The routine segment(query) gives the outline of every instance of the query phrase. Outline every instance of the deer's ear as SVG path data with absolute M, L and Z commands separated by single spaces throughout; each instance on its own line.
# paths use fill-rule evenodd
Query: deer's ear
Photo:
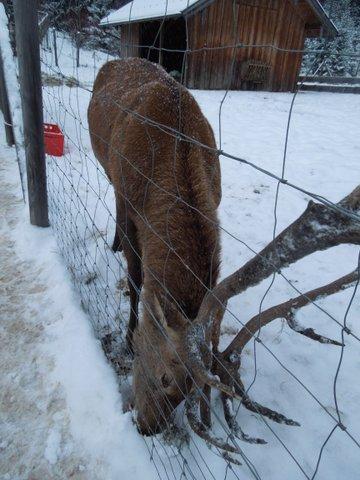
M 164 300 L 165 305 L 164 310 L 158 297 L 154 293 L 153 300 L 153 312 L 156 317 L 157 321 L 162 325 L 165 330 L 169 333 L 177 332 L 186 325 L 186 321 L 183 317 L 174 303 L 167 299 L 166 300 L 162 298 L 161 300 Z
M 164 313 L 159 300 L 155 293 L 153 296 L 152 308 L 153 306 L 153 314 L 155 315 L 156 319 L 161 325 L 164 329 L 168 326 L 167 325 Z

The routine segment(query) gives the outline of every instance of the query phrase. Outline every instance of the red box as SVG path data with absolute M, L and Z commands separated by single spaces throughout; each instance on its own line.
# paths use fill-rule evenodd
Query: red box
M 53 124 L 44 123 L 44 136 L 45 152 L 50 155 L 57 156 L 63 156 L 64 152 L 64 136 L 60 129 L 57 125 Z

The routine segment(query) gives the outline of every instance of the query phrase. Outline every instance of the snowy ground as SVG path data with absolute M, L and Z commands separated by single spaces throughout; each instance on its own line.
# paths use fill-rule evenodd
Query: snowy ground
M 7 269 L 1 279 L 5 285 L 1 331 L 7 344 L 0 357 L 5 386 L 1 391 L 9 391 L 4 432 L 0 431 L 1 442 L 0 474 L 7 478 L 30 478 L 31 468 L 46 468 L 32 478 L 142 479 L 163 478 L 180 478 L 185 459 L 187 478 L 254 478 L 246 466 L 227 468 L 227 464 L 195 437 L 179 453 L 174 445 L 166 445 L 161 437 L 145 440 L 137 434 L 128 414 L 123 414 L 115 377 L 89 327 L 88 317 L 78 308 L 80 298 L 99 336 L 123 327 L 129 311 L 123 283 L 125 265 L 121 257 L 112 254 L 106 244 L 111 242 L 114 229 L 112 190 L 93 156 L 87 129 L 86 113 L 90 92 L 61 85 L 44 88 L 45 119 L 61 126 L 66 135 L 66 156 L 56 159 L 48 156 L 49 192 L 51 220 L 70 274 L 66 272 L 51 233 L 28 227 L 26 216 L 14 188 L 18 183 L 12 151 L 1 149 L 1 171 L 8 193 L 3 204 L 1 237 Z M 302 93 L 296 98 L 290 132 L 285 174 L 289 181 L 337 202 L 359 183 L 360 129 L 360 96 L 334 94 Z M 303 472 L 259 417 L 241 409 L 237 418 L 246 432 L 266 438 L 267 446 L 240 445 L 263 480 L 312 478 L 321 447 L 335 423 L 309 393 L 259 344 L 256 349 L 257 378 L 249 393 L 259 401 L 301 422 L 300 429 L 270 424 L 273 430 L 300 464 Z M 221 224 L 224 229 L 222 241 L 222 276 L 228 274 L 251 257 L 252 253 L 238 238 L 257 252 L 272 238 L 276 181 L 230 159 L 221 158 L 223 197 L 220 207 Z M 247 159 L 277 174 L 281 174 L 286 128 L 292 94 L 230 92 L 222 109 L 221 136 L 223 150 Z M 315 343 L 292 332 L 278 320 L 261 331 L 262 339 L 273 353 L 321 402 L 331 414 L 335 414 L 333 386 L 341 349 Z M 318 253 L 283 271 L 290 284 L 278 275 L 263 304 L 265 308 L 297 294 L 291 284 L 302 292 L 324 284 L 354 269 L 357 263 L 358 248 L 343 246 L 327 252 Z M 359 342 L 347 336 L 345 353 L 337 384 L 338 399 L 343 422 L 355 439 L 360 439 Z M 343 431 L 337 429 L 325 448 L 316 478 L 322 480 L 357 479 L 360 471 L 359 449 Z M 107 58 L 99 53 L 81 52 L 81 69 L 75 69 L 73 50 L 65 39 L 61 44 L 60 67 L 63 75 L 76 77 L 85 88 L 90 88 L 97 69 Z M 305 195 L 281 186 L 277 213 L 277 232 L 295 219 L 305 208 L 308 200 Z M 231 301 L 230 310 L 244 323 L 259 310 L 260 301 L 269 285 L 267 281 Z M 341 331 L 334 321 L 311 305 L 299 313 L 302 323 L 339 340 Z M 195 96 L 213 127 L 219 143 L 218 112 L 224 92 L 195 91 Z M 350 289 L 318 303 L 341 323 L 352 293 Z M 248 387 L 254 378 L 254 346 L 250 342 L 244 354 L 242 375 Z M 360 299 L 358 294 L 348 315 L 348 326 L 359 336 Z M 222 340 L 225 346 L 240 324 L 229 313 L 224 320 Z M 56 70 L 50 52 L 43 53 L 43 69 L 49 76 Z M 80 297 L 71 290 L 70 277 L 75 280 Z M 220 413 L 219 399 L 214 397 L 214 407 Z M 15 406 L 12 397 L 22 399 Z
M 9 148 L 0 147 L 0 340 L 1 344 L 0 357 L 0 480 L 95 479 L 141 478 L 141 469 L 146 469 L 149 479 L 156 478 L 154 467 L 151 463 L 144 443 L 140 442 L 128 414 L 123 414 L 115 375 L 106 361 L 99 343 L 95 338 L 87 317 L 80 308 L 80 300 L 74 292 L 51 231 L 29 226 L 27 209 L 22 202 L 14 153 Z M 1 146 L 6 142 L 1 130 Z

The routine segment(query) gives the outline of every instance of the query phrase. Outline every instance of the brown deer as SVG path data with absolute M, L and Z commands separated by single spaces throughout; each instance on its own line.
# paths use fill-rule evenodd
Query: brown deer
M 145 433 L 154 433 L 163 427 L 170 413 L 183 399 L 191 385 L 184 359 L 185 324 L 195 319 L 206 292 L 215 285 L 218 277 L 220 249 L 217 209 L 221 198 L 220 169 L 213 132 L 192 95 L 158 66 L 142 59 L 131 58 L 109 62 L 103 66 L 96 79 L 88 112 L 89 126 L 94 153 L 105 170 L 114 187 L 116 198 L 116 215 L 117 227 L 113 246 L 114 250 L 123 250 L 127 260 L 131 307 L 127 338 L 128 347 L 135 350 L 134 370 L 134 390 L 139 429 Z M 144 310 L 140 325 L 137 330 L 139 293 L 142 287 Z M 196 143 L 211 147 L 203 148 Z
M 164 428 L 173 410 L 185 397 L 187 418 L 192 429 L 206 441 L 225 451 L 226 459 L 238 463 L 229 453 L 241 453 L 235 438 L 254 443 L 266 443 L 260 439 L 248 437 L 240 428 L 233 413 L 232 402 L 235 397 L 248 409 L 279 423 L 294 425 L 298 423 L 250 399 L 240 377 L 239 370 L 243 348 L 263 326 L 278 318 L 284 318 L 293 330 L 321 343 L 337 345 L 341 344 L 298 324 L 295 317 L 297 311 L 310 303 L 344 289 L 359 281 L 359 269 L 329 284 L 261 312 L 246 323 L 223 352 L 218 351 L 219 330 L 223 310 L 228 300 L 286 267 L 315 252 L 346 243 L 360 245 L 360 186 L 336 205 L 324 202 L 318 196 L 319 203 L 310 202 L 305 212 L 248 262 L 217 285 L 220 252 L 219 229 L 216 211 L 221 198 L 219 160 L 212 130 L 191 94 L 160 67 L 141 59 L 127 59 L 107 63 L 98 74 L 88 112 L 89 127 L 94 151 L 114 187 L 116 199 L 116 231 L 113 247 L 114 251 L 123 250 L 128 263 L 131 309 L 127 338 L 129 348 L 134 350 L 133 385 L 138 428 L 142 433 L 153 434 Z M 221 391 L 225 419 L 231 433 L 227 441 L 213 435 L 210 430 L 211 422 L 210 399 L 211 387 Z M 143 313 L 138 327 L 138 302 L 142 287 Z

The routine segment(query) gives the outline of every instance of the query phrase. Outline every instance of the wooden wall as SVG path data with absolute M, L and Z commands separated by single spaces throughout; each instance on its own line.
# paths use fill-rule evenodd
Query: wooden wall
M 205 8 L 189 15 L 186 20 L 190 53 L 187 54 L 185 83 L 189 88 L 202 89 L 262 89 L 276 91 L 290 91 L 295 88 L 302 60 L 302 53 L 277 51 L 273 46 L 290 50 L 303 50 L 307 19 L 305 15 L 306 11 L 302 1 L 297 3 L 292 0 L 215 0 Z M 123 57 L 138 56 L 142 53 L 136 45 L 141 43 L 139 23 L 132 23 L 121 26 L 121 53 Z M 259 61 L 270 66 L 269 80 L 265 86 L 241 80 L 241 67 L 244 61 Z M 233 46 L 240 43 L 244 46 L 234 48 Z
M 284 0 L 281 3 L 278 13 L 278 24 L 273 44 L 279 48 L 291 50 L 303 50 L 304 46 L 306 25 L 305 20 L 300 14 L 297 8 L 291 0 Z M 270 85 L 270 89 L 274 91 L 291 91 L 295 89 L 301 66 L 302 60 L 302 53 L 290 52 L 285 52 L 273 50 L 272 59 L 272 67 L 273 71 Z
M 135 57 L 139 56 L 139 52 L 140 50 L 138 46 L 140 43 L 140 38 L 139 31 L 140 33 L 139 23 L 130 23 L 122 26 L 120 30 L 121 40 L 121 50 L 120 55 L 125 58 L 128 57 Z
M 302 49 L 304 44 L 305 30 L 305 21 L 291 0 L 242 0 L 234 2 L 233 0 L 217 0 L 206 8 L 188 17 L 189 48 L 196 51 L 189 54 L 187 74 L 187 84 L 190 88 L 213 89 L 257 89 L 257 85 L 242 81 L 240 73 L 242 62 L 249 60 L 257 60 L 271 66 L 268 85 L 262 85 L 266 90 L 283 91 L 294 90 L 301 63 L 301 54 L 277 52 L 271 45 L 289 49 Z M 216 50 L 206 50 L 206 47 L 230 46 L 241 43 L 244 47 L 220 49 Z M 262 47 L 252 47 L 248 45 L 262 45 Z

